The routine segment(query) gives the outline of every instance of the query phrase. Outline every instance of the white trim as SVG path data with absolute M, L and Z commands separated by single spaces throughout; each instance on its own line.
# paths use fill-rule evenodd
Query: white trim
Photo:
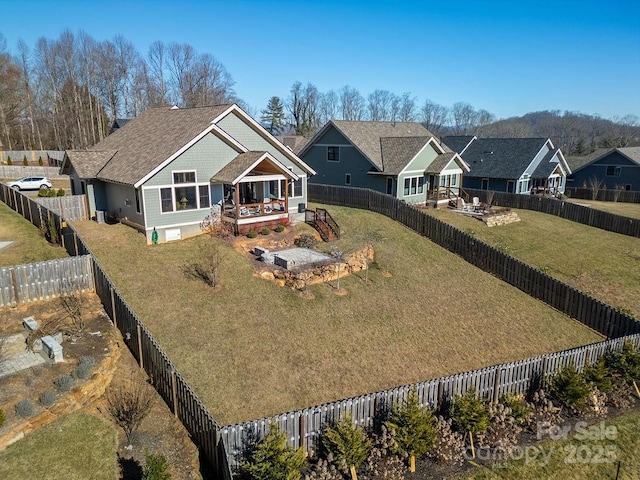
M 428 179 L 426 179 L 424 174 L 421 175 L 407 176 L 403 178 L 402 191 L 402 197 L 405 198 L 411 197 L 424 196 L 425 192 L 425 187 L 428 183 Z M 411 185 L 413 179 L 416 179 L 416 193 L 411 194 Z M 404 185 L 407 180 L 409 180 L 409 193 L 405 194 L 404 191 Z M 423 180 L 422 188 L 422 192 L 418 192 L 419 184 L 419 179 L 422 178 Z
M 458 151 L 459 155 L 462 155 L 467 148 L 476 140 L 477 140 L 477 136 L 473 135 L 472 138 L 462 150 L 463 151 L 459 152 Z
M 216 124 L 228 115 L 233 112 L 239 115 L 244 120 L 250 124 L 256 132 L 260 134 L 265 140 L 286 156 L 301 169 L 306 171 L 312 175 L 317 174 L 312 168 L 303 161 L 292 151 L 279 141 L 242 109 L 237 104 L 233 104 L 227 109 L 216 117 L 212 122 L 212 123 Z
M 137 188 L 163 169 L 170 163 L 196 143 L 209 133 L 214 132 L 229 141 L 240 153 L 244 153 L 249 150 L 230 136 L 219 127 L 212 123 L 212 124 L 186 144 L 176 152 L 165 160 L 159 165 L 141 179 L 134 183 L 134 188 Z
M 236 220 L 238 225 L 243 225 L 261 222 L 269 220 L 277 220 L 285 218 L 288 218 L 290 212 L 286 211 L 288 212 L 277 214 L 272 214 L 249 217 L 239 218 Z
M 197 221 L 193 222 L 188 222 L 173 224 L 167 225 L 163 225 L 152 227 L 145 227 L 145 231 L 153 231 L 154 228 L 157 230 L 171 228 L 186 226 L 193 225 L 198 225 L 202 222 L 200 221 Z
M 171 170 L 171 173 L 172 185 L 184 185 L 191 184 L 195 183 L 196 185 L 198 183 L 197 174 L 197 170 L 193 169 L 195 170 Z M 191 173 L 192 171 L 195 175 L 195 179 L 194 182 L 192 182 L 176 183 L 174 179 L 174 174 L 177 173 Z
M 266 152 L 262 155 L 240 174 L 232 181 L 232 185 L 235 185 L 240 182 L 243 177 L 244 177 L 260 163 L 266 159 L 273 163 L 274 165 L 282 171 L 287 173 L 290 178 L 297 181 L 300 177 L 294 172 L 275 158 L 268 152 Z M 215 173 L 212 177 L 215 177 Z
M 420 174 L 424 175 L 425 170 L 423 169 L 419 169 L 421 170 L 402 171 L 397 175 L 408 174 Z
M 354 145 L 350 144 L 345 144 L 327 143 L 318 143 L 312 146 L 317 147 L 330 147 L 328 146 L 334 147 L 336 146 L 342 148 L 348 147 L 353 148 L 355 148 Z
M 284 175 L 280 174 L 274 174 L 270 175 L 266 175 L 246 176 L 233 185 L 241 183 L 252 183 L 263 182 L 276 181 L 285 180 L 288 178 Z

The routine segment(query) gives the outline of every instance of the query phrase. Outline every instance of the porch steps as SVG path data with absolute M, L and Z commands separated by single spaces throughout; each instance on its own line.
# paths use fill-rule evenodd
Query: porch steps
M 319 233 L 322 239 L 326 242 L 334 241 L 340 238 L 340 227 L 326 210 L 318 207 L 315 211 L 311 210 L 305 210 L 305 222 L 315 228 Z

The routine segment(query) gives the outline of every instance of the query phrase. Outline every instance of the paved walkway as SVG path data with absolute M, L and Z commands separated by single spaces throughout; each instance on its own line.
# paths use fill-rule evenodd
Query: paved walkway
M 26 369 L 45 363 L 46 359 L 42 354 L 24 350 L 24 344 L 25 336 L 21 334 L 11 336 L 6 339 L 8 352 L 11 357 L 3 362 L 0 362 L 0 378 L 17 373 L 22 370 Z M 20 347 L 20 351 L 16 353 L 16 347 Z

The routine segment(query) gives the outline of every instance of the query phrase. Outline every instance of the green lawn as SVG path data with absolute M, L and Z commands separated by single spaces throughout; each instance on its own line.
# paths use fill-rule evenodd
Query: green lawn
M 13 243 L 7 247 L 0 249 L 0 266 L 8 266 L 48 260 L 65 257 L 67 256 L 66 251 L 61 247 L 49 244 L 40 233 L 38 229 L 22 216 L 14 211 L 5 204 L 0 201 L 0 241 L 11 241 Z
M 348 292 L 343 296 L 335 295 L 333 286 L 323 284 L 310 287 L 315 299 L 305 299 L 295 292 L 256 277 L 252 261 L 236 252 L 229 243 L 222 243 L 223 261 L 220 271 L 221 285 L 214 291 L 198 281 L 185 278 L 182 265 L 195 258 L 203 237 L 148 247 L 143 236 L 122 225 L 101 225 L 87 221 L 74 223 L 114 282 L 218 421 L 223 424 L 252 419 L 449 374 L 602 340 L 596 333 L 478 269 L 386 217 L 365 211 L 331 206 L 329 211 L 342 227 L 343 237 L 335 246 L 347 253 L 368 243 L 373 244 L 379 268 L 372 268 L 368 285 L 358 276 L 343 279 L 340 286 Z M 392 277 L 383 276 L 385 270 L 391 271 Z M 265 239 L 277 238 L 275 232 Z
M 528 480 L 549 479 L 567 480 L 590 479 L 615 479 L 628 480 L 640 478 L 640 435 L 640 412 L 626 414 L 614 419 L 605 421 L 604 429 L 590 430 L 590 432 L 598 432 L 590 437 L 579 433 L 581 440 L 574 436 L 560 441 L 549 441 L 533 446 L 529 449 L 528 462 L 525 454 L 522 459 L 507 462 L 493 469 L 484 469 L 464 478 L 479 480 L 512 479 Z M 619 476 L 616 477 L 618 462 L 621 462 Z
M 595 201 L 579 199 L 569 199 L 570 202 L 579 204 L 588 205 L 593 208 L 619 215 L 640 219 L 640 204 L 634 203 L 611 202 Z
M 119 472 L 117 464 L 117 431 L 99 418 L 85 413 L 74 413 L 58 419 L 54 422 L 28 435 L 0 453 L 0 478 L 6 479 L 37 480 L 47 479 L 54 480 L 73 480 L 98 479 L 111 480 L 116 479 Z
M 640 318 L 640 239 L 614 233 L 562 219 L 552 215 L 526 210 L 516 210 L 522 221 L 508 225 L 489 228 L 479 220 L 447 210 L 428 210 L 430 214 L 463 230 L 521 260 L 545 271 L 549 274 L 594 296 L 611 305 L 632 313 L 636 318 Z

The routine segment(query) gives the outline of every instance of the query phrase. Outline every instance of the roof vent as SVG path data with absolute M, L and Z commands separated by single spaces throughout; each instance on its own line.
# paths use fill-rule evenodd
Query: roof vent
M 173 110 L 177 110 L 180 108 L 176 105 L 173 106 L 169 109 Z

